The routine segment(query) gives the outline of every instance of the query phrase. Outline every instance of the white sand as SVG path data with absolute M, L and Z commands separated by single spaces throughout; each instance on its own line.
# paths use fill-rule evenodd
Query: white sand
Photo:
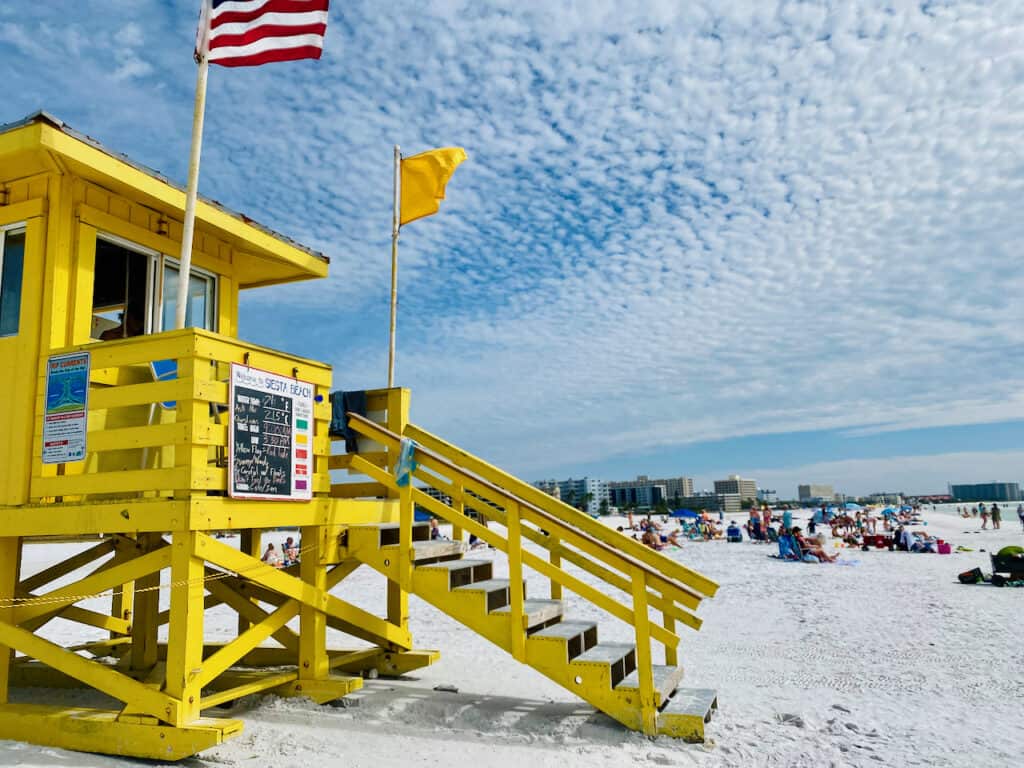
M 722 590 L 700 610 L 706 624 L 698 634 L 686 629 L 680 655 L 688 670 L 685 685 L 717 688 L 720 706 L 704 746 L 648 739 L 626 730 L 415 597 L 411 602 L 411 627 L 419 647 L 442 649 L 442 661 L 403 680 L 369 680 L 355 707 L 319 707 L 305 701 L 252 696 L 230 712 L 246 722 L 243 735 L 186 763 L 193 766 L 449 766 L 453 768 L 493 766 L 584 768 L 644 765 L 759 766 L 1018 766 L 1024 747 L 1021 704 L 1024 700 L 1024 590 L 959 585 L 956 574 L 978 564 L 988 571 L 988 553 L 962 553 L 949 556 L 843 549 L 842 558 L 859 562 L 846 567 L 782 562 L 768 558 L 774 546 L 692 542 L 668 555 L 718 580 Z M 980 526 L 941 512 L 927 513 L 928 530 L 954 543 L 991 550 L 1024 540 L 1012 508 L 999 532 L 963 533 Z M 108 766 L 111 759 L 0 741 L 0 765 L 47 766 Z M 383 579 L 362 568 L 338 592 L 346 598 L 376 609 L 383 604 Z M 601 639 L 629 639 L 629 630 L 570 598 L 567 616 L 601 618 Z M 67 545 L 28 546 L 25 567 L 34 570 L 70 551 Z M 209 635 L 228 637 L 234 615 L 217 609 L 208 613 Z M 66 622 L 53 622 L 49 634 L 71 644 L 90 636 Z M 48 700 L 80 700 L 77 694 L 50 691 Z M 530 579 L 529 594 L 544 595 L 542 580 Z M 432 690 L 438 684 L 456 685 L 458 694 Z M 497 572 L 507 572 L 505 558 L 494 554 Z

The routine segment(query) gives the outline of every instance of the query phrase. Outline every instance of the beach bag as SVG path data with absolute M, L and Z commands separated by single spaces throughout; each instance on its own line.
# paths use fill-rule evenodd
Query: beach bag
M 980 568 L 976 568 L 960 573 L 958 577 L 961 584 L 977 584 L 983 580 L 982 572 Z

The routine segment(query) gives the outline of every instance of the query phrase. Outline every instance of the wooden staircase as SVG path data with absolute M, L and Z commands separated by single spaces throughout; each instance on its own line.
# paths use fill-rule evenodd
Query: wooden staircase
M 699 629 L 700 620 L 691 613 L 703 597 L 713 595 L 717 585 L 656 552 L 499 471 L 410 425 L 407 431 L 416 433 L 416 478 L 447 494 L 448 504 L 410 485 L 399 486 L 394 470 L 352 458 L 350 467 L 399 492 L 402 513 L 400 523 L 352 525 L 342 534 L 343 555 L 366 564 L 392 580 L 631 729 L 703 742 L 705 724 L 718 704 L 714 691 L 679 688 L 684 670 L 677 660 L 675 627 L 677 620 Z M 598 622 L 571 618 L 571 609 L 577 600 L 590 602 L 630 624 L 635 629 L 635 642 L 600 642 Z M 467 530 L 508 555 L 510 578 L 494 578 L 492 560 L 474 559 L 461 539 Z M 413 505 L 425 508 L 454 525 L 455 541 L 429 540 L 429 525 L 413 523 Z M 400 438 L 377 425 L 352 415 L 351 426 L 396 454 Z M 551 580 L 549 597 L 527 596 L 523 566 L 532 568 Z M 562 569 L 564 559 L 604 581 L 598 587 Z M 652 642 L 664 644 L 665 664 L 653 664 Z M 630 601 L 624 604 L 610 595 L 615 590 L 628 594 Z M 650 612 L 661 611 L 661 624 L 651 622 Z

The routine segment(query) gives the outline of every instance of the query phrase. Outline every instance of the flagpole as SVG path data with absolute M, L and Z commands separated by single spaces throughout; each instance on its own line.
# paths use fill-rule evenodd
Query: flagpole
M 398 242 L 400 227 L 400 170 L 401 160 L 400 147 L 396 144 L 394 148 L 393 193 L 392 241 L 391 248 L 391 287 L 390 310 L 389 356 L 388 373 L 388 388 L 392 388 L 394 383 L 395 345 L 397 296 Z
M 202 0 L 201 30 L 201 42 L 197 50 L 198 71 L 197 75 L 189 170 L 181 247 L 176 303 L 175 329 L 180 329 L 185 327 L 195 222 L 195 216 L 207 86 L 208 64 L 208 20 L 209 0 Z

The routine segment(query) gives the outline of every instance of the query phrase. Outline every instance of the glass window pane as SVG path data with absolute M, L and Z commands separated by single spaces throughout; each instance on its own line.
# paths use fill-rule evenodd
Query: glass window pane
M 213 279 L 193 273 L 190 275 L 188 300 L 186 306 L 186 327 L 195 327 L 212 330 Z M 179 270 L 177 266 L 165 263 L 162 310 L 162 330 L 173 330 L 175 323 Z
M 22 284 L 25 237 L 25 232 L 5 232 L 3 236 L 2 270 L 0 268 L 0 335 L 13 335 L 18 333 Z

